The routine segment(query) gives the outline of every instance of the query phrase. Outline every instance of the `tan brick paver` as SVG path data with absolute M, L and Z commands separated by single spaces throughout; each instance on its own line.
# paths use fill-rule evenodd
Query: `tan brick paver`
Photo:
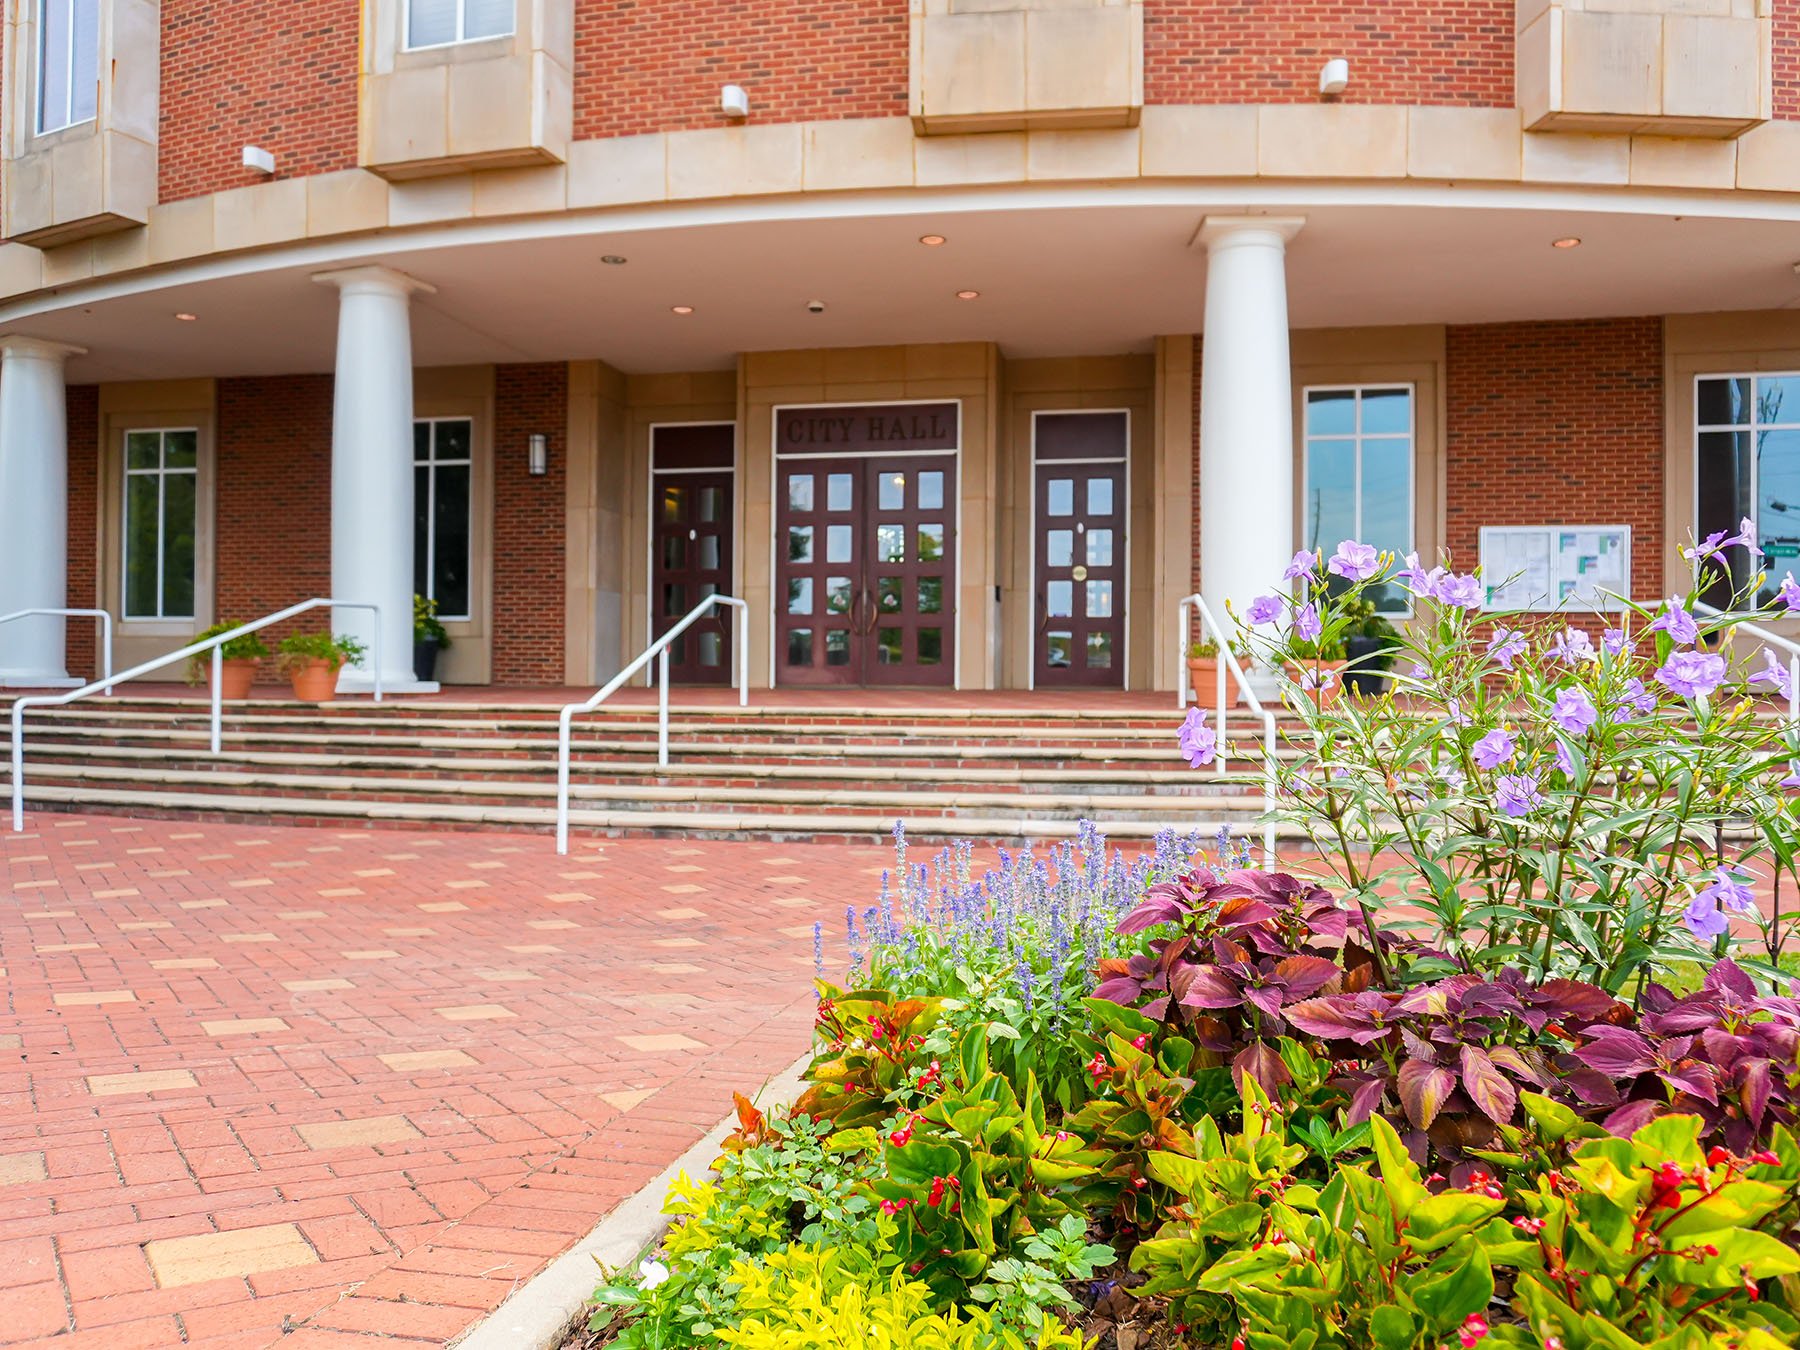
M 872 903 L 876 847 L 584 840 L 560 859 L 546 837 L 136 822 L 35 814 L 25 836 L 0 835 L 0 970 L 0 1346 L 307 1348 L 445 1344 L 481 1318 L 726 1114 L 732 1089 L 752 1091 L 804 1049 L 811 1012 L 811 940 L 777 930 L 816 917 L 841 934 L 843 902 Z M 674 907 L 664 891 L 674 863 L 706 882 L 704 907 Z M 801 872 L 817 912 L 790 905 Z

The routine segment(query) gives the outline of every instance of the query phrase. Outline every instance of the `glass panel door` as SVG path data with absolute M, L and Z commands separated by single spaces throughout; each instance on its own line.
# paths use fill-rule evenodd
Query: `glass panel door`
M 1125 464 L 1050 461 L 1036 467 L 1036 619 L 1034 681 L 1036 687 L 1122 687 L 1124 674 L 1125 536 Z
M 660 636 L 709 595 L 731 592 L 732 474 L 721 472 L 664 472 L 655 474 L 651 600 L 654 635 Z M 670 683 L 727 684 L 732 680 L 732 609 L 724 607 L 715 609 L 675 639 L 670 646 Z

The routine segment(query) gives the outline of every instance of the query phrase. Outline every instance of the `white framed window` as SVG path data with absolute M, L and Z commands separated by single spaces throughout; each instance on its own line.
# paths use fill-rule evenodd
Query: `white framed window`
M 126 620 L 195 618 L 198 463 L 198 431 L 193 428 L 127 430 L 124 441 L 122 581 L 123 615 Z
M 471 619 L 473 422 L 470 418 L 433 418 L 415 420 L 415 592 L 438 602 L 439 618 L 446 621 Z
M 1414 550 L 1414 387 L 1407 385 L 1309 386 L 1303 392 L 1304 481 L 1301 534 L 1306 548 L 1330 554 L 1342 540 L 1357 540 L 1402 556 Z M 1406 593 L 1398 585 L 1384 584 L 1368 593 L 1382 613 L 1407 613 Z
M 1737 534 L 1741 520 L 1752 519 L 1767 557 L 1764 566 L 1774 579 L 1761 598 L 1770 600 L 1781 576 L 1790 571 L 1800 572 L 1800 371 L 1749 374 L 1709 374 L 1696 377 L 1696 534 L 1701 539 L 1715 533 Z M 1732 570 L 1732 584 L 1715 574 L 1706 597 L 1710 603 L 1724 604 L 1734 584 L 1743 586 L 1751 580 L 1752 560 L 1744 550 L 1732 549 L 1724 556 Z
M 444 46 L 513 34 L 515 30 L 515 0 L 406 0 L 406 49 L 411 50 Z
M 99 49 L 99 0 L 37 0 L 38 35 L 37 72 L 37 134 L 44 135 L 92 120 L 97 116 Z

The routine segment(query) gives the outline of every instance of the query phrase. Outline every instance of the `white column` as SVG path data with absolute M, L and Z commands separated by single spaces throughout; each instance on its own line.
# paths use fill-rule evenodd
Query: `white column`
M 1201 381 L 1200 513 L 1202 593 L 1221 623 L 1228 623 L 1224 606 L 1228 600 L 1241 618 L 1251 600 L 1276 588 L 1293 554 L 1294 450 L 1285 248 L 1304 222 L 1294 217 L 1208 217 L 1195 238 L 1208 257 Z
M 67 357 L 83 352 L 82 348 L 20 336 L 0 337 L 0 615 L 33 608 L 67 607 L 68 527 L 68 465 L 64 367 Z M 0 624 L 0 687 L 73 686 L 82 682 L 68 678 L 66 666 L 66 624 L 64 617 L 33 617 Z
M 377 647 L 374 618 L 369 610 L 337 609 L 330 618 L 333 632 L 354 636 L 370 650 L 363 662 L 342 672 L 340 690 L 366 690 L 372 686 L 374 669 L 380 668 L 384 692 L 436 688 L 416 681 L 412 667 L 413 531 L 413 375 L 410 338 L 411 294 L 432 287 L 384 267 L 365 266 L 316 275 L 315 280 L 338 288 L 340 299 L 334 394 L 331 521 L 332 599 L 380 606 L 380 641 Z

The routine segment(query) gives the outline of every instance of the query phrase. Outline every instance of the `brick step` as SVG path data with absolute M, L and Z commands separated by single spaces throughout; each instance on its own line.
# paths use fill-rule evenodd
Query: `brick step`
M 941 766 L 863 765 L 852 768 L 842 763 L 733 765 L 737 772 L 725 773 L 706 760 L 675 761 L 665 767 L 646 762 L 620 763 L 577 759 L 573 765 L 576 779 L 593 784 L 681 781 L 695 787 L 746 787 L 777 781 L 869 785 L 913 783 L 1033 792 L 1134 791 L 1163 788 L 1182 794 L 1199 783 L 1224 794 L 1260 789 L 1261 773 L 1147 769 L 1126 769 L 1110 773 L 1088 772 L 1074 777 L 1067 769 L 971 767 L 960 770 L 949 784 Z M 359 755 L 229 751 L 217 759 L 205 750 L 69 744 L 44 752 L 32 741 L 27 781 L 37 778 L 39 765 L 84 765 L 129 768 L 147 765 L 172 766 L 184 774 L 254 768 L 335 771 L 382 777 L 441 776 L 448 762 L 470 780 L 552 779 L 556 768 L 552 757 L 436 757 L 395 754 Z M 0 782 L 8 767 L 0 762 Z
M 396 824 L 422 828 L 532 830 L 548 832 L 555 822 L 552 808 L 510 805 L 473 805 L 461 802 L 359 802 L 170 791 L 145 792 L 48 785 L 32 792 L 34 810 L 116 812 L 136 817 L 304 824 Z M 599 835 L 777 840 L 801 836 L 820 842 L 865 842 L 889 839 L 896 818 L 889 812 L 840 812 L 759 817 L 732 813 L 582 809 L 571 813 L 572 831 Z M 971 839 L 1006 842 L 1076 837 L 1082 825 L 1078 820 L 1045 819 L 1023 814 L 991 814 L 907 820 L 908 833 L 915 839 Z M 1151 839 L 1172 827 L 1167 819 L 1138 817 L 1107 823 L 1108 840 Z M 1240 835 L 1253 833 L 1250 821 L 1222 815 L 1218 818 L 1183 820 L 1181 827 L 1207 838 L 1226 828 Z
M 822 785 L 809 788 L 774 788 L 762 785 L 734 788 L 640 784 L 601 785 L 578 781 L 571 786 L 571 801 L 590 809 L 612 810 L 642 802 L 670 812 L 694 813 L 730 806 L 736 814 L 762 816 L 804 812 L 879 811 L 889 818 L 922 819 L 995 811 L 1016 812 L 1033 819 L 1110 819 L 1154 815 L 1174 824 L 1200 814 L 1254 818 L 1262 810 L 1261 796 L 1208 794 L 1081 793 L 1022 794 L 956 787 L 934 790 Z M 27 805 L 40 799 L 40 787 L 196 791 L 217 795 L 370 803 L 454 799 L 469 804 L 531 804 L 554 808 L 554 781 L 497 781 L 421 777 L 405 779 L 377 778 L 346 774 L 279 774 L 230 768 L 176 776 L 160 770 L 56 765 L 36 767 L 27 781 Z

